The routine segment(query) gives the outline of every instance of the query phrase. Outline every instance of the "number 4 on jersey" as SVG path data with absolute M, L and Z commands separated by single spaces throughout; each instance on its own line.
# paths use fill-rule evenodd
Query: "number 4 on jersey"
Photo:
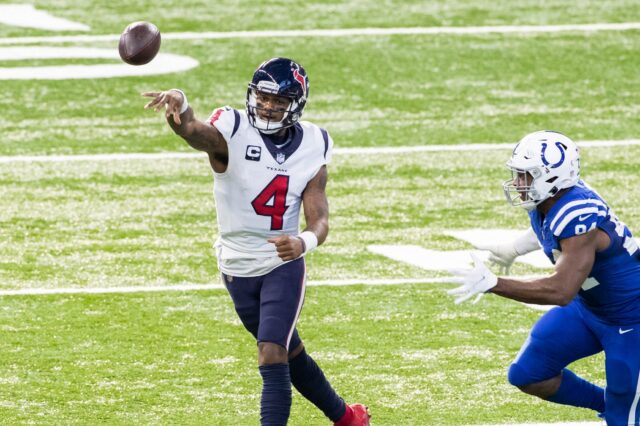
M 289 176 L 283 175 L 277 175 L 260 193 L 251 203 L 254 210 L 258 215 L 271 217 L 271 230 L 279 230 L 283 229 L 283 217 L 289 206 L 286 205 L 286 198 L 288 190 Z

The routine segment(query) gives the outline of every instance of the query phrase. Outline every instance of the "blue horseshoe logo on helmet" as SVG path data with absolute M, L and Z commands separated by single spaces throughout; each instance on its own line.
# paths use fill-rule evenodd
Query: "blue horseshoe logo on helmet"
M 550 168 L 556 168 L 563 164 L 563 163 L 565 159 L 565 154 L 564 145 L 560 142 L 555 142 L 556 147 L 557 147 L 561 154 L 561 158 L 560 159 L 557 163 L 550 165 L 545 156 L 545 152 L 547 148 L 547 143 L 542 143 L 541 157 L 542 161 L 545 166 L 550 166 Z

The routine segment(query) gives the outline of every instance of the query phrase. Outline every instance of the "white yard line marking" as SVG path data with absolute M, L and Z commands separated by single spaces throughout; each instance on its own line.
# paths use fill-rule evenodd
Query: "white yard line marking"
M 62 155 L 49 155 L 27 156 L 18 155 L 12 156 L 0 156 L 0 164 L 6 163 L 29 162 L 61 162 L 84 161 L 106 161 L 139 160 L 185 159 L 198 158 L 204 158 L 206 154 L 198 152 L 166 152 L 162 153 L 129 153 Z M 426 152 L 486 151 L 507 149 L 512 150 L 515 143 L 496 143 L 494 144 L 465 144 L 386 147 L 369 147 L 335 148 L 333 152 L 336 155 L 368 155 L 391 154 L 400 154 Z M 640 145 L 640 139 L 632 139 L 628 140 L 618 140 L 606 141 L 602 140 L 588 141 L 578 141 L 577 143 L 581 148 L 593 147 L 633 146 Z
M 436 35 L 440 34 L 461 35 L 469 35 L 495 33 L 545 33 L 568 32 L 622 31 L 640 29 L 640 22 L 631 22 L 627 23 L 605 23 L 583 24 L 551 25 L 536 26 L 532 25 L 516 26 L 482 26 L 460 27 L 421 27 L 399 28 L 367 28 L 333 29 L 291 30 L 241 31 L 221 32 L 190 32 L 162 33 L 163 40 L 185 40 L 257 38 L 286 37 L 339 37 L 362 36 L 411 35 Z M 0 44 L 60 43 L 77 42 L 115 41 L 119 40 L 119 34 L 110 34 L 108 35 L 45 36 L 39 37 L 20 37 L 0 38 Z
M 224 285 L 220 284 L 209 284 L 205 285 L 195 284 L 181 284 L 183 285 L 159 286 L 137 286 L 115 287 L 77 288 L 33 288 L 10 290 L 0 290 L 0 296 L 37 295 L 83 294 L 137 293 L 156 292 L 192 291 L 215 290 L 224 289 Z M 381 279 L 352 279 L 338 280 L 308 281 L 306 286 L 334 286 L 369 285 L 395 285 L 418 284 L 431 284 L 448 283 L 450 279 L 443 277 L 436 277 L 432 278 Z
M 22 67 L 0 67 L 0 80 L 30 80 L 43 79 L 48 80 L 102 78 L 109 78 L 127 76 L 145 76 L 186 71 L 199 65 L 198 61 L 188 56 L 165 53 L 161 53 L 148 64 L 134 67 L 121 62 L 117 50 L 102 48 L 85 48 L 77 47 L 18 46 L 14 47 L 0 47 L 0 61 L 7 61 L 31 59 L 88 58 L 118 60 L 118 63 L 109 63 L 89 65 L 26 66 Z
M 220 290 L 225 288 L 223 284 L 180 284 L 182 285 L 159 286 L 134 286 L 112 287 L 78 288 L 30 288 L 10 290 L 0 290 L 0 297 L 7 296 L 31 296 L 77 294 L 114 294 L 137 293 L 178 292 Z M 433 277 L 431 278 L 382 279 L 356 279 L 308 281 L 306 286 L 350 286 L 354 285 L 383 286 L 417 284 L 436 284 L 451 283 L 450 277 Z M 534 309 L 545 311 L 550 309 L 554 306 L 533 305 L 524 304 Z M 514 278 L 527 278 L 523 277 L 514 276 Z
M 33 5 L 15 4 L 5 4 L 0 6 L 0 23 L 11 26 L 42 29 L 53 31 L 89 31 L 90 27 L 84 24 L 75 22 L 62 18 L 56 17 L 45 11 L 35 9 Z
M 4 156 L 0 157 L 0 164 L 4 163 L 27 162 L 63 162 L 86 161 L 110 161 L 133 160 L 150 160 L 206 158 L 206 154 L 199 152 L 188 153 L 172 152 L 164 153 L 140 153 L 118 154 L 60 155 L 24 156 Z

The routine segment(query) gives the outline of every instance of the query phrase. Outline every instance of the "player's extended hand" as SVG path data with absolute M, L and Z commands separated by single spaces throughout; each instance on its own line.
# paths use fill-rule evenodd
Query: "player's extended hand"
M 303 254 L 303 246 L 302 242 L 299 238 L 295 236 L 285 235 L 280 236 L 268 239 L 267 241 L 275 244 L 277 253 L 280 258 L 284 261 L 295 260 Z
M 463 302 L 476 295 L 477 296 L 473 303 L 477 302 L 485 292 L 496 286 L 497 282 L 497 278 L 475 254 L 471 254 L 474 264 L 474 269 L 459 269 L 449 271 L 455 276 L 451 280 L 462 284 L 462 285 L 446 292 L 450 295 L 456 296 L 455 303 L 458 304 Z
M 167 117 L 172 116 L 174 122 L 179 125 L 181 124 L 180 116 L 180 112 L 184 99 L 181 93 L 175 90 L 166 90 L 168 91 L 156 92 L 155 91 L 149 92 L 144 92 L 140 95 L 147 97 L 154 98 L 143 107 L 147 109 L 153 108 L 156 113 L 162 108 L 165 107 L 165 116 Z
M 490 254 L 488 260 L 491 264 L 499 267 L 500 274 L 505 275 L 509 275 L 511 267 L 514 261 L 519 255 L 515 249 L 513 243 L 507 242 L 509 243 L 483 243 L 474 245 L 477 249 L 490 251 Z

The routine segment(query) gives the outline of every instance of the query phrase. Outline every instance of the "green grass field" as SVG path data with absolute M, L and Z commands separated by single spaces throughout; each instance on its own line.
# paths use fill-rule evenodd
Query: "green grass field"
M 161 115 L 142 109 L 141 91 L 181 87 L 200 118 L 222 104 L 243 108 L 247 82 L 260 61 L 278 55 L 294 57 L 304 65 L 311 79 L 311 96 L 304 117 L 328 129 L 338 148 L 507 143 L 541 128 L 559 129 L 577 141 L 639 139 L 640 75 L 638 71 L 639 30 L 590 32 L 270 38 L 210 40 L 163 40 L 162 51 L 195 57 L 201 65 L 187 72 L 146 77 L 78 80 L 1 80 L 0 156 L 191 152 L 188 146 L 171 132 Z M 184 292 L 0 296 L 0 424 L 173 424 L 258 425 L 260 377 L 256 367 L 255 344 L 238 321 L 224 289 Z M 369 404 L 373 425 L 476 425 L 598 420 L 589 411 L 553 405 L 522 394 L 506 382 L 506 370 L 540 312 L 492 295 L 478 304 L 457 306 L 445 292 L 449 284 L 309 286 L 299 328 L 307 347 L 345 400 Z M 212 243 L 217 235 L 211 173 L 205 158 L 42 162 L 0 161 L 0 290 L 156 286 L 219 283 Z M 371 244 L 414 244 L 437 250 L 471 249 L 470 245 L 443 234 L 445 229 L 526 228 L 526 213 L 505 203 L 501 188 L 509 148 L 490 151 L 461 151 L 402 154 L 336 154 L 329 170 L 330 232 L 327 242 L 307 258 L 310 280 L 426 278 L 445 276 L 375 255 L 365 248 Z M 279 29 L 569 24 L 640 21 L 640 1 L 516 1 L 355 2 L 143 1 L 133 5 L 120 0 L 96 1 L 82 8 L 67 0 L 34 2 L 37 9 L 92 26 L 91 34 L 118 34 L 131 20 L 154 21 L 164 33 Z M 640 145 L 583 149 L 583 177 L 607 199 L 621 219 L 640 236 Z M 295 392 L 290 425 L 327 425 L 324 416 Z M 577 362 L 574 371 L 604 386 L 603 356 Z M 59 35 L 50 31 L 0 25 L 0 37 Z M 62 65 L 64 60 L 0 61 L 0 67 Z M 55 45 L 116 49 L 112 42 L 80 42 Z M 514 274 L 544 272 L 516 264 Z M 113 61 L 88 59 L 68 61 L 90 65 Z

